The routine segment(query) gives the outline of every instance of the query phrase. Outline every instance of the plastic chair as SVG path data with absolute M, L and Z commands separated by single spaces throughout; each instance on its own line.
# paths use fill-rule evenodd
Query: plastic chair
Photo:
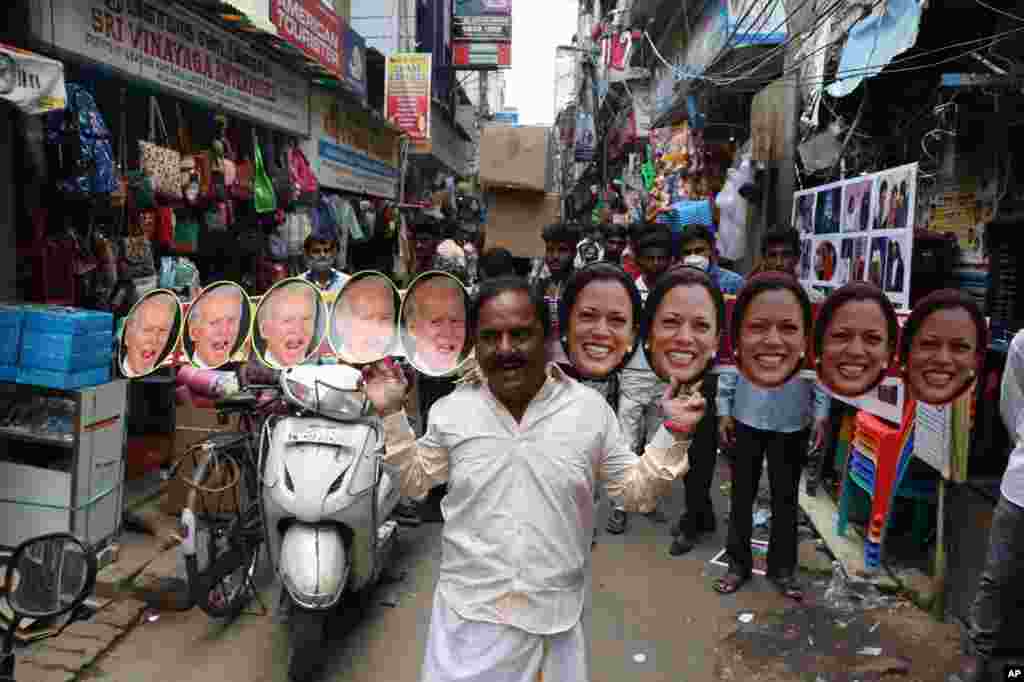
M 876 569 L 881 563 L 884 541 L 891 519 L 892 502 L 897 496 L 915 501 L 913 531 L 923 542 L 929 519 L 929 505 L 937 498 L 937 481 L 933 479 L 904 479 L 913 454 L 915 413 L 914 402 L 908 400 L 901 425 L 896 427 L 865 412 L 857 413 L 854 437 L 844 471 L 836 527 L 837 534 L 845 535 L 852 496 L 856 487 L 864 491 L 871 497 L 871 508 L 865 541 L 865 566 Z

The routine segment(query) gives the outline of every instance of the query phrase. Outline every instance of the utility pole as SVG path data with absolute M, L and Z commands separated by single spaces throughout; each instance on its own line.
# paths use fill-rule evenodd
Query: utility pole
M 479 100 L 478 114 L 481 122 L 488 120 L 491 115 L 489 104 L 489 78 L 490 72 L 487 70 L 481 70 L 479 73 Z

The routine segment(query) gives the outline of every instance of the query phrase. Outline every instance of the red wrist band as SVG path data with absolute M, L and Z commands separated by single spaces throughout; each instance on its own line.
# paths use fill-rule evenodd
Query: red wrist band
M 692 429 L 689 427 L 669 419 L 663 422 L 664 427 L 673 434 L 684 435 L 691 433 Z

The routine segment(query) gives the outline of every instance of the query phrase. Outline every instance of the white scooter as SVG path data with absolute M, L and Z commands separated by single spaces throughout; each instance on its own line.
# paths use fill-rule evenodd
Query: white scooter
M 289 678 L 305 681 L 322 662 L 328 614 L 344 601 L 363 593 L 380 579 L 397 539 L 397 524 L 389 518 L 399 499 L 397 477 L 385 469 L 383 462 L 383 436 L 381 420 L 369 413 L 369 402 L 361 387 L 361 372 L 346 365 L 301 366 L 281 372 L 280 383 L 285 400 L 295 408 L 292 415 L 268 419 L 261 435 L 262 502 L 268 555 L 282 582 L 282 598 L 288 611 L 289 635 Z

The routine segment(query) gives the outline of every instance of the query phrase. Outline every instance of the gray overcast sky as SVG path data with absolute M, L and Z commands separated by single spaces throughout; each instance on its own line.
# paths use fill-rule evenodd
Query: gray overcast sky
M 554 75 L 555 47 L 560 44 L 569 44 L 577 28 L 578 0 L 514 0 L 512 7 L 512 67 L 507 74 L 506 105 L 518 108 L 520 125 L 552 125 L 554 116 Z

